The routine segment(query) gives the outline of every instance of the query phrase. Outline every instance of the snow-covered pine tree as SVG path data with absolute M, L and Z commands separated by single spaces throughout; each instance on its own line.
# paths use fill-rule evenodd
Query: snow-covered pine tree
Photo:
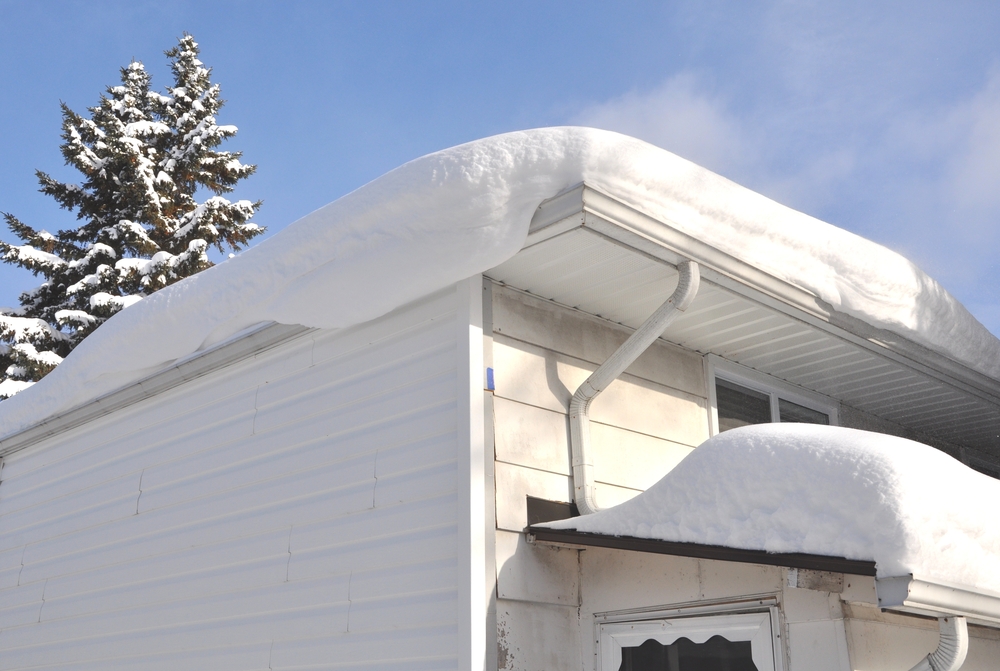
M 65 184 L 38 170 L 40 191 L 54 198 L 62 208 L 75 212 L 80 226 L 53 234 L 30 227 L 6 212 L 6 224 L 23 244 L 13 245 L 0 241 L 0 258 L 45 278 L 41 285 L 20 295 L 20 308 L 0 309 L 0 399 L 9 397 L 50 372 L 80 341 L 115 313 L 151 293 L 212 265 L 206 253 L 211 245 L 222 252 L 240 249 L 265 230 L 250 221 L 262 203 L 243 200 L 232 202 L 222 196 L 257 168 L 240 162 L 241 153 L 215 150 L 224 140 L 236 135 L 237 127 L 218 125 L 215 118 L 223 103 L 218 86 L 210 81 L 211 70 L 198 59 L 198 44 L 186 33 L 167 53 L 175 80 L 163 95 L 151 90 L 150 78 L 140 61 L 121 69 L 121 85 L 109 87 L 86 119 L 62 104 L 62 153 L 66 162 L 83 174 L 82 184 Z M 202 188 L 214 194 L 200 203 L 197 198 Z

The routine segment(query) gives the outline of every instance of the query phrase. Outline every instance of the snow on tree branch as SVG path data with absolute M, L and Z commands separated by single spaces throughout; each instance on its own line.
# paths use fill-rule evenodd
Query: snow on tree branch
M 187 33 L 167 53 L 174 79 L 163 94 L 151 90 L 151 78 L 140 61 L 133 62 L 120 70 L 120 84 L 108 87 L 88 115 L 78 114 L 62 103 L 62 156 L 83 175 L 80 184 L 63 183 L 38 170 L 39 191 L 53 198 L 62 208 L 75 213 L 80 225 L 54 234 L 28 226 L 9 213 L 3 213 L 8 227 L 23 243 L 17 246 L 0 241 L 0 259 L 45 277 L 40 285 L 21 294 L 18 309 L 0 309 L 0 399 L 9 397 L 47 374 L 84 338 L 114 314 L 155 291 L 213 265 L 207 255 L 209 246 L 223 251 L 240 249 L 265 230 L 251 221 L 262 203 L 243 200 L 232 202 L 220 196 L 254 173 L 256 166 L 240 162 L 242 153 L 214 149 L 237 133 L 236 125 L 219 125 L 216 118 L 224 102 L 208 68 L 198 59 L 199 47 Z M 213 193 L 206 201 L 197 200 L 201 189 Z

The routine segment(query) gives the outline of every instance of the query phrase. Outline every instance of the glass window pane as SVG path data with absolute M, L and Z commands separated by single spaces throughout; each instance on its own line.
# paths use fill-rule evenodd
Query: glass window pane
M 781 422 L 792 422 L 830 425 L 830 417 L 826 414 L 783 399 L 779 399 L 779 416 Z
M 622 663 L 618 671 L 758 671 L 752 660 L 751 643 L 747 641 L 732 642 L 718 635 L 699 645 L 686 638 L 681 638 L 671 645 L 663 645 L 652 639 L 645 641 L 641 646 L 622 648 Z
M 771 421 L 770 402 L 769 395 L 717 378 L 716 383 L 716 399 L 720 432 L 739 427 L 754 424 L 767 423 Z

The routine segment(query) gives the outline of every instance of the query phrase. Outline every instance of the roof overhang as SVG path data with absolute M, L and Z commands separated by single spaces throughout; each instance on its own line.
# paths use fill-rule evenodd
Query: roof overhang
M 1000 451 L 1000 382 L 896 334 L 875 327 L 836 310 L 808 291 L 767 273 L 617 199 L 583 183 L 541 204 L 532 220 L 526 242 L 518 255 L 484 273 L 498 282 L 572 308 L 636 329 L 673 290 L 676 264 L 688 258 L 701 266 L 702 288 L 693 305 L 665 331 L 662 339 L 705 354 L 710 353 L 944 441 L 988 451 Z

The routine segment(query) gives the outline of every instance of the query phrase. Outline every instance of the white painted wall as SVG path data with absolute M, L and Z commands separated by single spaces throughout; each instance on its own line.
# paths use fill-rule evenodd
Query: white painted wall
M 350 668 L 465 668 L 459 655 L 483 658 L 483 634 L 470 644 L 472 622 L 482 632 L 482 596 L 470 611 L 470 593 L 483 594 L 482 563 L 482 371 L 471 369 L 470 342 L 481 351 L 481 336 L 470 315 L 482 290 L 477 278 L 365 325 L 337 332 L 316 332 L 5 457 L 0 484 L 0 669 L 249 669 Z M 480 482 L 478 509 L 470 494 L 471 468 Z

